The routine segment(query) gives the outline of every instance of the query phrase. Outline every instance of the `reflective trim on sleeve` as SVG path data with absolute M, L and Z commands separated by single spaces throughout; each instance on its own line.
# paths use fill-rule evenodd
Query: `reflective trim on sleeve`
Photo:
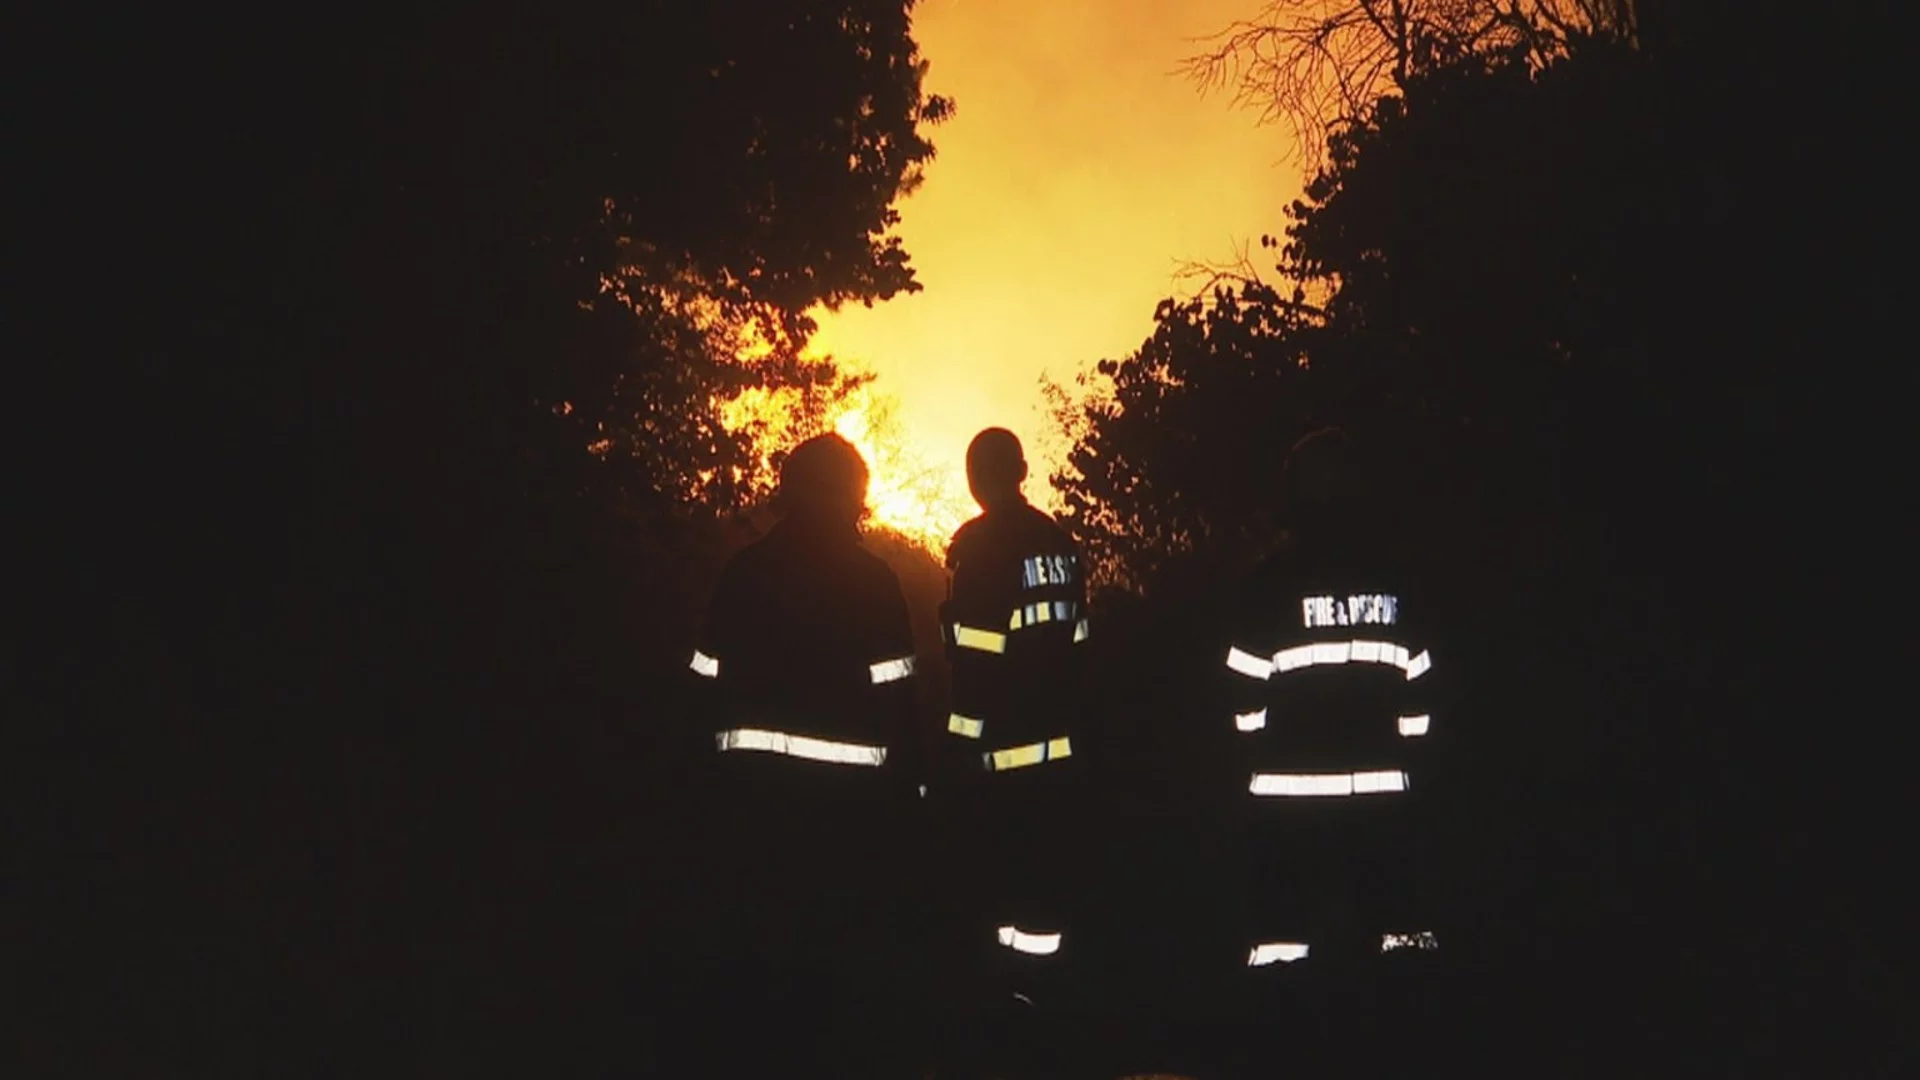
M 1062 942 L 1062 935 L 1058 933 L 1030 933 L 1011 925 L 998 927 L 997 937 L 1000 944 L 1020 952 L 1037 955 L 1048 955 L 1058 951 Z
M 982 755 L 985 766 L 989 771 L 1004 771 L 1068 757 L 1071 753 L 1070 738 L 1062 736 L 1043 742 L 1030 744 L 989 752 Z
M 1409 661 L 1406 667 L 1406 677 L 1408 681 L 1415 680 L 1431 668 L 1432 663 L 1429 651 L 1424 649 Z
M 1248 967 L 1265 966 L 1276 962 L 1289 963 L 1306 958 L 1309 953 L 1309 946 L 1303 943 L 1289 942 L 1272 942 L 1255 945 L 1249 952 Z
M 984 630 L 956 623 L 953 628 L 953 639 L 956 646 L 994 653 L 1004 653 L 1006 646 L 1006 635 L 995 631 Z
M 1073 638 L 1073 643 L 1079 643 L 1088 639 L 1090 635 L 1089 621 L 1085 618 L 1081 618 L 1077 622 Z
M 1236 646 L 1230 648 L 1226 658 L 1226 665 L 1234 671 L 1259 679 L 1268 679 L 1274 670 L 1274 662 L 1253 655 L 1242 650 Z
M 1236 729 L 1243 732 L 1251 732 L 1265 728 L 1267 716 L 1267 711 L 1264 707 L 1256 711 L 1236 715 L 1235 720 Z
M 884 764 L 887 751 L 882 747 L 830 740 L 764 729 L 742 728 L 716 733 L 718 751 L 753 750 L 784 754 L 811 760 L 854 765 L 879 766 Z
M 878 684 L 894 681 L 911 676 L 915 670 L 915 659 L 912 655 L 878 662 L 870 665 L 871 683 Z
M 693 654 L 689 667 L 696 673 L 709 678 L 716 678 L 719 671 L 719 661 L 701 651 L 697 650 Z
M 1381 946 L 1382 953 L 1402 948 L 1412 948 L 1422 950 L 1432 950 L 1438 948 L 1437 937 L 1431 932 L 1421 932 L 1417 933 L 1390 933 L 1383 935 Z
M 1288 797 L 1347 796 L 1359 794 L 1406 791 L 1410 780 L 1404 771 L 1385 770 L 1353 773 L 1304 774 L 1256 773 L 1250 779 L 1249 790 L 1254 795 Z
M 951 733 L 974 739 L 981 738 L 983 731 L 983 722 L 977 719 L 969 718 L 957 713 L 952 713 L 948 719 L 947 730 Z
M 1402 716 L 1398 717 L 1397 725 L 1399 734 L 1404 737 L 1415 737 L 1427 735 L 1430 727 L 1430 716 L 1425 714 L 1420 715 Z

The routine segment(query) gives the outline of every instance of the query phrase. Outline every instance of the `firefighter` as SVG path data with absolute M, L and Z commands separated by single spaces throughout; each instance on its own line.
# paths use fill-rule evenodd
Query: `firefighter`
M 1250 844 L 1250 902 L 1243 968 L 1257 980 L 1278 979 L 1322 991 L 1379 992 L 1383 982 L 1371 977 L 1439 946 L 1431 910 L 1422 905 L 1419 875 L 1423 801 L 1433 778 L 1425 763 L 1448 720 L 1431 694 L 1438 657 L 1429 638 L 1432 616 L 1415 590 L 1405 533 L 1396 527 L 1383 472 L 1339 429 L 1324 429 L 1299 441 L 1288 456 L 1282 483 L 1285 539 L 1240 591 L 1230 640 L 1216 653 L 1225 693 L 1217 723 L 1233 725 L 1242 751 L 1233 755 Z
M 717 1022 L 715 1028 L 768 1033 L 715 1051 L 764 1049 L 779 1061 L 734 1064 L 741 1068 L 794 1067 L 809 1047 L 821 1051 L 814 1064 L 838 1076 L 896 1067 L 845 1059 L 844 1054 L 879 1049 L 904 1029 L 903 1017 L 883 1018 L 903 971 L 881 965 L 906 953 L 893 935 L 905 896 L 905 855 L 915 848 L 902 809 L 924 796 L 913 704 L 916 655 L 903 593 L 893 571 L 859 544 L 869 472 L 855 447 L 830 433 L 801 443 L 783 463 L 776 503 L 783 515 L 764 537 L 739 552 L 724 568 L 688 671 L 704 694 L 718 820 L 698 823 L 722 851 L 723 879 L 712 888 L 714 933 L 722 953 L 731 956 L 721 995 L 737 1023 Z
M 983 430 L 968 447 L 966 462 L 970 489 L 983 513 L 961 526 L 949 545 L 950 594 L 942 609 L 943 638 L 952 673 L 947 759 L 961 761 L 975 781 L 964 787 L 963 841 L 973 854 L 964 861 L 976 892 L 968 915 L 977 920 L 970 929 L 997 999 L 1031 1008 L 1058 988 L 1057 969 L 1069 961 L 1076 944 L 1065 923 L 1074 879 L 1074 819 L 1081 766 L 1074 722 L 1089 631 L 1084 575 L 1077 546 L 1052 517 L 1029 504 L 1020 491 L 1028 473 L 1020 441 L 1009 430 Z

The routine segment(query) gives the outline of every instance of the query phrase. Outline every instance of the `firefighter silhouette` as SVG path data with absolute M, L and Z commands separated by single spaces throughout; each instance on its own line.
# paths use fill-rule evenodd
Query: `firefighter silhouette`
M 725 878 L 713 889 L 715 929 L 735 972 L 728 993 L 740 1031 L 765 1032 L 771 1057 L 787 1069 L 817 1049 L 814 1063 L 841 1076 L 894 1067 L 845 1059 L 855 1049 L 879 1054 L 904 1021 L 886 1018 L 907 957 L 894 937 L 913 838 L 904 834 L 904 809 L 922 792 L 912 687 L 916 663 L 906 604 L 894 572 L 859 544 L 869 473 L 856 449 L 836 435 L 823 435 L 798 445 L 784 463 L 776 502 L 783 515 L 765 536 L 739 552 L 724 568 L 688 670 L 703 692 L 718 821 L 696 822 L 724 846 Z
M 1233 757 L 1249 844 L 1249 886 L 1241 963 L 1257 978 L 1343 986 L 1439 946 L 1416 868 L 1433 733 L 1449 720 L 1437 707 L 1430 616 L 1415 588 L 1405 537 L 1395 529 L 1381 470 L 1342 431 L 1326 428 L 1298 442 L 1287 459 L 1283 483 L 1284 541 L 1243 583 L 1227 641 L 1215 661 L 1223 690 L 1217 723 L 1233 725 L 1240 750 Z
M 983 512 L 960 528 L 949 545 L 950 594 L 941 614 L 952 679 L 945 755 L 974 779 L 960 788 L 962 840 L 972 902 L 968 904 L 969 933 L 988 977 L 985 987 L 1008 1000 L 1044 1004 L 1076 945 L 1068 920 L 1076 877 L 1073 854 L 1081 763 L 1075 723 L 1089 630 L 1085 583 L 1077 546 L 1050 516 L 1029 504 L 1020 491 L 1028 470 L 1019 441 L 1010 431 L 994 428 L 976 435 L 967 452 L 968 483 Z

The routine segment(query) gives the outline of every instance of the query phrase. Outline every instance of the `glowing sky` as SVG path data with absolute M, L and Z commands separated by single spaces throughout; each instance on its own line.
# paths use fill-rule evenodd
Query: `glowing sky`
M 1258 12 L 1258 0 L 924 0 L 915 10 L 915 33 L 930 66 L 926 89 L 958 100 L 958 116 L 931 131 L 939 152 L 921 189 L 901 204 L 901 234 L 925 291 L 874 306 L 823 314 L 815 347 L 878 372 L 877 391 L 892 399 L 907 456 L 944 473 L 936 532 L 972 513 L 961 468 L 966 442 L 983 426 L 1006 426 L 1021 436 L 1035 457 L 1046 426 L 1037 384 L 1044 371 L 1061 380 L 1102 358 L 1126 355 L 1147 336 L 1155 303 L 1180 288 L 1172 276 L 1182 259 L 1227 259 L 1263 231 L 1279 232 L 1282 206 L 1299 192 L 1284 127 L 1258 127 L 1254 112 L 1232 107 L 1223 91 L 1203 93 L 1178 70 L 1178 60 L 1198 50 L 1196 39 Z M 909 516 L 894 465 L 875 461 L 875 502 L 881 518 Z M 1049 463 L 1035 460 L 1028 497 L 1045 504 Z M 861 445 L 866 421 L 856 415 L 840 429 Z

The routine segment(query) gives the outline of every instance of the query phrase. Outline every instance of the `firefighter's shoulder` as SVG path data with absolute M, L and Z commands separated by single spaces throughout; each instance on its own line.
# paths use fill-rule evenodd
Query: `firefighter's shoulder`
M 1030 504 L 1022 503 L 992 517 L 983 531 L 990 542 L 1023 555 L 1050 553 L 1070 553 L 1078 550 L 1070 535 L 1054 516 Z
M 723 591 L 728 586 L 759 585 L 770 578 L 777 578 L 787 572 L 780 548 L 769 542 L 770 537 L 762 536 L 733 552 L 723 563 L 719 577 Z
M 854 547 L 844 551 L 848 574 L 858 586 L 869 590 L 898 592 L 900 588 L 898 575 L 888 563 L 878 555 L 864 548 Z
M 982 514 L 969 519 L 956 530 L 947 547 L 946 562 L 949 569 L 959 565 L 992 531 L 986 516 Z

